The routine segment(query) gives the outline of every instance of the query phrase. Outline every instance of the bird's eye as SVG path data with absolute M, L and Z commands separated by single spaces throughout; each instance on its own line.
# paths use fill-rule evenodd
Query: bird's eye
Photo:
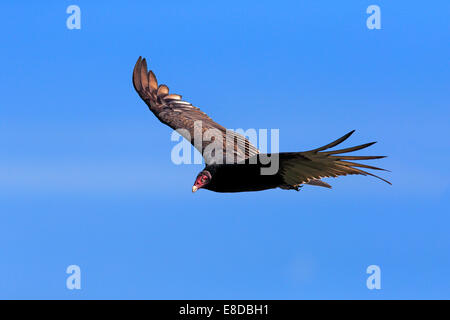
M 206 176 L 202 176 L 202 177 L 201 181 L 204 182 L 207 180 Z

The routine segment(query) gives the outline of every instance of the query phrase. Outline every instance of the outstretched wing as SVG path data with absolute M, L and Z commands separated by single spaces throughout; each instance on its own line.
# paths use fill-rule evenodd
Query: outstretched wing
M 384 158 L 384 156 L 345 156 L 340 154 L 356 151 L 373 145 L 376 142 L 373 142 L 357 146 L 333 151 L 326 151 L 339 144 L 347 139 L 355 131 L 353 130 L 337 140 L 322 147 L 312 150 L 304 152 L 282 153 L 279 154 L 280 168 L 279 172 L 286 184 L 282 187 L 288 189 L 296 189 L 302 184 L 316 184 L 315 182 L 321 178 L 342 176 L 356 174 L 373 176 L 390 184 L 390 182 L 382 178 L 358 168 L 388 171 L 377 167 L 349 161 L 347 160 L 364 160 Z
M 158 86 L 157 79 L 152 71 L 147 71 L 147 65 L 146 60 L 139 57 L 133 72 L 133 84 L 135 89 L 148 106 L 149 108 L 161 122 L 176 130 L 196 148 L 201 152 L 207 164 L 217 163 L 218 159 L 224 163 L 226 158 L 227 163 L 234 163 L 243 160 L 259 153 L 258 149 L 254 146 L 243 136 L 233 131 L 228 130 L 214 121 L 198 108 L 185 101 L 181 100 L 181 96 L 177 94 L 169 94 L 169 89 L 166 85 L 162 84 Z M 222 157 L 216 151 L 221 150 Z

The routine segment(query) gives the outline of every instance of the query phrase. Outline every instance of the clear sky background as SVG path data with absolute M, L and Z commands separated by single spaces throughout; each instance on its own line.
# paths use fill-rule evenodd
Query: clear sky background
M 1 1 L 0 6 L 1 49 L 0 54 L 0 298 L 117 299 L 335 299 L 450 298 L 449 179 L 450 52 L 449 1 L 221 1 L 76 1 Z M 279 128 L 281 151 L 301 151 L 321 146 L 356 128 L 346 147 L 375 140 L 379 143 L 359 154 L 390 156 L 372 163 L 393 171 L 381 174 L 393 182 L 393 187 L 373 178 L 352 176 L 328 180 L 333 190 L 307 186 L 300 192 L 275 190 L 254 193 L 220 194 L 202 190 L 192 195 L 191 186 L 202 165 L 174 165 L 170 159 L 172 130 L 158 122 L 132 88 L 131 77 L 133 67 L 139 55 L 146 57 L 159 80 L 228 128 Z M 66 289 L 66 267 L 73 264 L 81 266 L 82 290 Z M 66 8 L 73 3 L 81 7 L 81 30 L 66 29 Z M 366 289 L 366 267 L 375 264 L 381 267 L 381 290 Z M 381 30 L 368 30 L 366 8 L 373 3 L 381 6 Z

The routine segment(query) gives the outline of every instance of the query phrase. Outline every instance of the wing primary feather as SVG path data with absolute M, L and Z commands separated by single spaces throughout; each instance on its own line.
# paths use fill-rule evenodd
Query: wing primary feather
M 336 163 L 347 166 L 360 167 L 361 167 L 374 170 L 380 170 L 390 172 L 389 170 L 384 169 L 368 165 L 353 162 L 343 161 L 336 161 Z
M 154 92 L 158 90 L 158 85 L 156 77 L 152 71 L 150 70 L 148 73 L 148 86 L 151 92 Z
M 338 150 L 324 152 L 324 154 L 330 155 L 335 154 L 346 153 L 363 149 L 368 147 L 376 143 L 377 142 L 371 142 L 369 143 L 368 143 L 356 146 Z
M 140 76 L 141 61 L 142 57 L 140 56 L 137 61 L 134 68 L 133 73 L 133 84 L 135 89 L 138 93 L 142 90 L 142 86 L 139 78 Z
M 355 131 L 356 130 L 353 130 L 351 131 L 340 138 L 326 145 L 313 150 L 310 151 L 312 152 L 317 152 L 325 150 L 333 147 L 341 143 L 350 137 Z
M 338 160 L 368 160 L 385 158 L 387 156 L 342 156 L 339 155 L 335 156 L 330 156 L 330 158 Z
M 163 84 L 159 86 L 157 92 L 157 96 L 159 97 L 163 97 L 167 95 L 168 95 L 169 91 L 169 88 L 165 85 Z
M 166 96 L 165 99 L 181 100 L 182 96 L 177 94 L 170 94 Z
M 147 66 L 146 59 L 144 58 L 141 63 L 140 73 L 140 77 L 141 87 L 145 90 L 148 86 L 147 70 Z
M 365 175 L 369 175 L 379 179 L 389 184 L 390 185 L 392 185 L 392 183 L 387 180 L 384 179 L 376 175 L 359 169 L 353 168 L 354 169 L 360 173 L 361 174 Z

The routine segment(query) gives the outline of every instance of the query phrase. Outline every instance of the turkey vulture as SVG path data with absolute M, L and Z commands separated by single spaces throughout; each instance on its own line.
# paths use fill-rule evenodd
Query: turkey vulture
M 327 177 L 335 177 L 356 174 L 373 176 L 390 184 L 389 181 L 361 169 L 384 170 L 376 167 L 349 161 L 350 160 L 364 160 L 384 158 L 384 156 L 363 156 L 341 155 L 371 146 L 374 142 L 337 150 L 328 150 L 338 145 L 350 137 L 354 130 L 340 138 L 324 146 L 309 151 L 299 152 L 286 152 L 271 154 L 260 154 L 257 148 L 250 143 L 244 136 L 229 130 L 215 122 L 198 108 L 185 101 L 177 94 L 169 94 L 169 89 L 165 84 L 158 85 L 156 77 L 152 71 L 147 71 L 147 65 L 146 60 L 139 57 L 134 69 L 132 77 L 134 88 L 150 109 L 161 122 L 178 131 L 203 155 L 206 166 L 196 177 L 192 190 L 194 192 L 201 188 L 217 192 L 233 192 L 256 191 L 277 188 L 298 190 L 303 184 L 307 184 L 331 188 L 329 184 L 319 179 Z M 208 130 L 214 130 L 224 139 L 201 139 L 200 143 L 194 140 L 197 123 L 201 125 L 200 132 L 204 133 Z M 219 145 L 223 154 L 218 156 L 220 161 L 211 153 L 205 151 L 214 140 Z M 268 167 L 267 159 L 277 159 L 277 170 L 271 174 L 263 174 L 262 170 Z M 232 155 L 231 161 L 227 156 Z

